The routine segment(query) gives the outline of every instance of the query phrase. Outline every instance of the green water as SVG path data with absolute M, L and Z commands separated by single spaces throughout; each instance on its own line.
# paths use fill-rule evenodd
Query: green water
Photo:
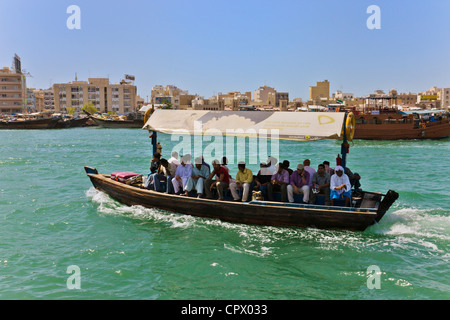
M 378 142 L 356 141 L 350 150 L 348 166 L 362 176 L 362 187 L 367 190 L 385 192 L 391 189 L 399 192 L 400 197 L 380 223 L 363 232 L 332 231 L 312 229 L 294 229 L 241 225 L 181 215 L 158 210 L 124 206 L 95 190 L 84 173 L 83 166 L 94 166 L 102 173 L 127 170 L 147 174 L 151 151 L 147 132 L 137 129 L 81 128 L 62 130 L 26 131 L 0 131 L 0 299 L 450 299 L 449 259 L 450 247 L 450 178 L 448 174 L 448 160 L 450 156 L 450 140 Z M 325 159 L 332 163 L 340 149 L 337 141 L 322 141 L 314 143 L 280 142 L 280 160 L 289 159 L 292 167 L 309 157 L 314 167 Z M 67 273 L 68 266 L 79 266 L 80 289 L 70 289 L 66 282 L 72 273 Z M 379 289 L 369 289 L 367 283 L 373 273 L 366 272 L 373 265 L 380 269 Z M 165 157 L 177 142 L 164 135 L 159 135 Z

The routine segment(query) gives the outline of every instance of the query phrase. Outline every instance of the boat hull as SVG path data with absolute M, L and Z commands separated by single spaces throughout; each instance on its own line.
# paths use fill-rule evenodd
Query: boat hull
M 271 202 L 264 202 L 264 205 L 248 203 L 193 198 L 157 192 L 128 185 L 112 180 L 108 175 L 94 174 L 87 174 L 95 188 L 106 193 L 114 199 L 129 206 L 138 205 L 148 208 L 157 208 L 183 214 L 201 217 L 218 219 L 224 221 L 236 223 L 286 227 L 312 227 L 322 229 L 336 229 L 356 231 L 362 231 L 380 219 L 390 205 L 382 213 L 372 210 L 351 211 L 350 208 L 338 208 L 334 209 L 329 207 L 313 206 L 314 208 L 291 207 L 287 204 Z
M 450 122 L 446 121 L 439 121 L 428 123 L 425 125 L 419 125 L 418 123 L 414 123 L 414 119 L 410 117 L 408 121 L 400 116 L 390 115 L 361 115 L 357 117 L 356 129 L 355 130 L 354 139 L 375 140 L 427 139 L 441 139 L 450 137 Z M 365 123 L 360 123 L 363 118 Z M 390 119 L 395 123 L 389 123 Z M 378 124 L 374 123 L 377 121 L 381 122 Z M 405 122 L 398 123 L 403 120 Z
M 0 129 L 52 129 L 56 127 L 58 123 L 59 119 L 60 118 L 51 118 L 47 119 L 38 119 L 19 121 L 0 121 Z
M 97 125 L 104 128 L 141 128 L 145 125 L 143 120 L 119 120 L 101 119 L 96 117 L 92 117 L 92 118 Z

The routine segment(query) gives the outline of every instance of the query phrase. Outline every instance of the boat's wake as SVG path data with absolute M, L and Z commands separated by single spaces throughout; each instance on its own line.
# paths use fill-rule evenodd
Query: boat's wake
M 129 217 L 143 221 L 164 225 L 170 228 L 191 228 L 206 229 L 213 232 L 215 228 L 231 230 L 236 236 L 235 241 L 223 244 L 226 249 L 251 255 L 258 256 L 274 255 L 290 246 L 311 246 L 322 250 L 339 251 L 345 249 L 350 249 L 358 251 L 390 251 L 396 248 L 420 250 L 425 254 L 434 252 L 442 254 L 450 240 L 450 213 L 442 209 L 431 209 L 427 210 L 412 208 L 397 208 L 392 212 L 387 213 L 380 223 L 368 228 L 365 232 L 359 232 L 328 230 L 322 230 L 310 228 L 282 228 L 266 226 L 259 226 L 229 223 L 218 220 L 173 213 L 158 209 L 151 209 L 140 206 L 127 206 L 115 201 L 106 194 L 91 187 L 85 195 L 98 205 L 98 210 L 101 214 Z

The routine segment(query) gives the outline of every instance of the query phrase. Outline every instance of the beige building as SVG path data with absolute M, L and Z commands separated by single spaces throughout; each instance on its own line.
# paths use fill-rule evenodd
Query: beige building
M 13 71 L 6 67 L 2 68 L 4 69 L 0 69 L 0 113 L 21 113 L 26 111 L 27 102 L 27 98 L 26 77 L 20 72 Z
M 442 88 L 439 96 L 441 103 L 441 108 L 446 109 L 446 110 L 450 109 L 450 88 Z
M 79 112 L 82 107 L 86 104 L 91 103 L 96 107 L 99 112 L 104 113 L 112 112 L 118 114 L 126 114 L 138 111 L 137 96 L 137 88 L 129 82 L 123 81 L 113 84 L 109 83 L 109 78 L 89 78 L 88 81 L 78 81 L 76 78 L 73 82 L 62 84 L 53 84 L 54 106 L 54 110 L 58 112 L 67 112 L 67 108 L 74 107 Z M 51 96 L 46 100 L 44 91 L 44 99 L 45 109 L 51 105 Z
M 261 104 L 274 105 L 275 105 L 276 101 L 276 90 L 273 88 L 265 85 L 261 87 L 254 91 L 254 102 Z
M 417 94 L 413 93 L 401 93 L 397 95 L 397 104 L 401 106 L 408 107 L 412 107 L 416 106 L 417 100 Z
M 330 82 L 327 80 L 323 80 L 325 81 L 319 82 L 318 81 L 316 86 L 310 86 L 309 89 L 309 100 L 312 101 L 329 100 L 330 96 Z
M 172 109 L 187 109 L 191 104 L 192 106 L 192 101 L 193 97 L 185 90 L 183 90 L 173 85 L 167 85 L 165 86 L 159 85 L 152 87 L 151 96 L 151 103 L 156 104 L 165 104 L 169 103 Z

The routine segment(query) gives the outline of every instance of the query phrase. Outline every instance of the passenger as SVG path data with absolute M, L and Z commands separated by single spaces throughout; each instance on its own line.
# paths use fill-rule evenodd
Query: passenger
M 160 165 L 160 162 L 161 154 L 160 154 L 156 152 L 153 155 L 153 157 L 150 164 L 150 170 L 151 174 L 152 174 L 156 173 Z
M 325 197 L 325 205 L 330 205 L 330 178 L 331 180 L 330 174 L 325 171 L 325 164 L 319 164 L 317 172 L 313 175 L 312 184 L 312 188 L 310 194 L 310 204 L 316 204 L 316 197 L 318 193 L 324 193 Z
M 218 192 L 219 200 L 224 200 L 224 192 L 229 186 L 230 177 L 227 170 L 221 166 L 219 160 L 214 160 L 212 163 L 214 169 L 209 176 L 205 183 L 205 192 L 208 199 L 213 199 L 212 192 L 212 187 L 216 187 Z M 216 176 L 216 180 L 212 179 Z
M 334 206 L 335 199 L 341 199 L 345 198 L 345 206 L 349 206 L 351 195 L 351 185 L 348 176 L 344 172 L 343 166 L 337 166 L 335 169 L 335 175 L 331 176 L 330 183 L 330 191 L 331 205 Z
M 268 173 L 266 173 L 272 175 L 276 173 L 277 171 L 276 165 L 278 161 L 275 157 L 269 156 L 267 160 L 267 169 L 266 169 Z
M 180 165 L 180 161 L 178 159 L 178 152 L 174 151 L 173 151 L 171 155 L 171 157 L 168 161 L 169 163 L 173 163 L 174 164 L 178 167 Z
M 196 166 L 192 170 L 192 174 L 189 178 L 186 185 L 184 189 L 186 197 L 190 191 L 194 189 L 197 191 L 197 197 L 200 198 L 202 197 L 204 190 L 204 184 L 206 180 L 209 176 L 209 168 L 202 164 L 202 157 L 197 157 L 194 161 Z
M 257 190 L 261 191 L 264 198 L 267 198 L 267 186 L 270 182 L 272 176 L 268 174 L 267 165 L 265 162 L 261 162 L 263 163 L 260 163 L 260 169 L 255 177 L 255 183 L 254 190 L 257 191 Z
M 177 167 L 177 169 L 175 173 L 175 177 L 172 180 L 172 186 L 173 184 L 175 194 L 180 194 L 185 187 L 189 178 L 192 174 L 192 165 L 188 164 L 187 163 L 187 157 L 183 156 L 181 159 L 181 165 Z
M 287 160 L 284 160 L 283 163 L 283 165 L 285 169 L 286 170 L 288 171 L 290 176 L 292 175 L 293 171 L 293 170 L 289 168 L 290 164 L 291 163 Z
M 330 174 L 330 178 L 334 173 L 334 171 L 331 167 L 330 169 L 330 162 L 328 161 L 324 161 L 323 164 L 325 167 L 325 172 L 329 173 Z
M 361 191 L 361 187 L 360 180 L 361 178 L 359 174 L 357 173 L 353 173 L 347 166 L 345 169 L 345 173 L 348 177 L 350 181 L 351 187 L 358 191 Z
M 149 186 L 149 190 L 152 186 L 154 190 L 159 192 L 166 191 L 170 188 L 166 187 L 166 190 L 163 190 L 161 186 L 161 182 L 166 182 L 166 183 L 174 176 L 171 176 L 169 168 L 169 164 L 167 160 L 163 158 L 160 162 L 160 166 L 155 174 L 151 175 L 152 180 Z
M 294 194 L 303 194 L 303 202 L 308 203 L 309 201 L 310 187 L 308 183 L 309 179 L 309 173 L 305 170 L 303 165 L 299 164 L 296 171 L 291 175 L 290 179 L 290 183 L 287 187 L 287 193 L 289 202 L 292 203 L 294 202 Z
M 272 175 L 271 180 L 271 181 L 267 186 L 267 194 L 269 202 L 274 200 L 273 196 L 273 192 L 276 191 L 280 191 L 281 193 L 281 200 L 282 202 L 286 202 L 287 194 L 287 186 L 290 182 L 289 178 L 289 174 L 287 170 L 285 170 L 282 164 L 279 164 L 276 173 Z
M 242 187 L 243 189 L 242 202 L 244 202 L 248 201 L 248 198 L 250 189 L 250 185 L 253 181 L 253 174 L 251 170 L 245 167 L 245 162 L 240 162 L 238 165 L 238 173 L 237 173 L 235 182 L 231 182 L 229 187 L 232 194 L 233 198 L 235 201 L 239 201 L 239 195 L 237 189 L 238 188 Z
M 304 170 L 308 172 L 309 174 L 309 179 L 308 184 L 311 188 L 312 184 L 312 179 L 315 172 L 316 174 L 316 170 L 314 168 L 310 167 L 310 159 L 305 159 L 303 162 Z
M 202 161 L 202 165 L 206 166 L 208 169 L 208 177 L 210 173 L 210 171 L 211 169 L 209 164 L 205 162 L 204 158 L 205 157 L 201 156 Z

